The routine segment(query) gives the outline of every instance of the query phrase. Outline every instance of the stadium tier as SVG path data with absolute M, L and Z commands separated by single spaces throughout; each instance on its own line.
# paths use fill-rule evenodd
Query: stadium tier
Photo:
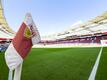
M 95 18 L 90 20 L 86 22 L 82 22 L 80 21 L 74 24 L 68 29 L 59 33 L 53 34 L 54 35 L 45 36 L 43 37 L 43 41 L 40 43 L 51 44 L 55 44 L 70 43 L 74 43 L 72 44 L 77 43 L 75 44 L 80 43 L 95 43 L 100 44 L 100 40 L 102 40 L 107 39 L 107 12 L 105 12 L 101 15 L 96 17 Z
M 4 15 L 4 10 L 3 9 L 1 0 L 0 1 L 0 51 L 5 51 L 9 44 L 13 38 L 15 33 L 9 26 Z

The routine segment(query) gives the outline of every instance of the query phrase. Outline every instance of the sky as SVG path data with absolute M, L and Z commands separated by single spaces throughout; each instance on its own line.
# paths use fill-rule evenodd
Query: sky
M 17 32 L 17 31 L 22 23 L 24 19 L 26 13 L 29 12 L 31 13 L 36 25 L 37 25 L 39 31 L 41 35 L 46 35 L 63 31 L 68 28 L 73 24 L 79 21 L 86 21 L 91 19 L 101 14 L 105 11 L 107 11 L 107 0 L 3 0 L 2 4 L 3 4 L 4 9 L 4 13 L 7 21 L 9 25 L 13 30 Z

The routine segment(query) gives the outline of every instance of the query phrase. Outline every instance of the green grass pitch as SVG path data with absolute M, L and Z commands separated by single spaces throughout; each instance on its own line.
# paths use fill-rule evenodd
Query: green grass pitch
M 104 47 L 103 50 L 100 61 L 97 73 L 96 78 L 96 80 L 107 80 L 107 47 Z
M 36 48 L 38 49 L 33 49 L 24 61 L 22 73 L 22 79 L 20 80 L 88 80 L 88 78 L 95 62 L 99 52 L 100 48 Z M 2 52 L 0 55 L 0 80 L 7 80 L 8 76 L 8 69 L 5 63 L 4 56 L 4 55 Z

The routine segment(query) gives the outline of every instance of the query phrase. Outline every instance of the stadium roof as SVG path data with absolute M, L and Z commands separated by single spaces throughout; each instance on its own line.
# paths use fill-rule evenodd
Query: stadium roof
M 10 28 L 8 24 L 4 15 L 4 11 L 2 7 L 2 3 L 1 0 L 0 1 L 0 38 L 13 38 L 15 32 Z
M 107 11 L 102 14 L 86 22 L 78 22 L 70 27 L 70 28 L 62 32 L 48 36 L 47 35 L 47 39 L 51 39 L 50 40 L 54 39 L 58 39 L 63 38 L 67 36 L 80 35 L 85 35 L 90 34 L 94 35 L 96 33 L 103 33 L 107 32 Z

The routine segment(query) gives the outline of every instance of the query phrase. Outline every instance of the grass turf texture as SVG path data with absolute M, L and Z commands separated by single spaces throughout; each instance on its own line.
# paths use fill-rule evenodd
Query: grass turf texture
M 41 48 L 39 49 L 32 49 L 31 53 L 28 56 L 25 60 L 23 66 L 22 75 L 22 79 L 20 80 L 88 80 L 88 78 L 95 62 L 100 49 L 101 48 L 52 48 Z M 1 66 L 0 67 L 0 80 L 7 80 L 7 72 L 8 74 L 7 68 L 4 61 L 3 56 L 4 55 L 0 54 L 0 65 L 3 65 Z
M 4 57 L 4 53 L 0 53 L 0 80 L 7 80 L 8 78 L 8 69 L 6 65 Z
M 100 61 L 97 73 L 96 78 L 96 80 L 107 80 L 107 47 L 104 47 L 103 50 Z

